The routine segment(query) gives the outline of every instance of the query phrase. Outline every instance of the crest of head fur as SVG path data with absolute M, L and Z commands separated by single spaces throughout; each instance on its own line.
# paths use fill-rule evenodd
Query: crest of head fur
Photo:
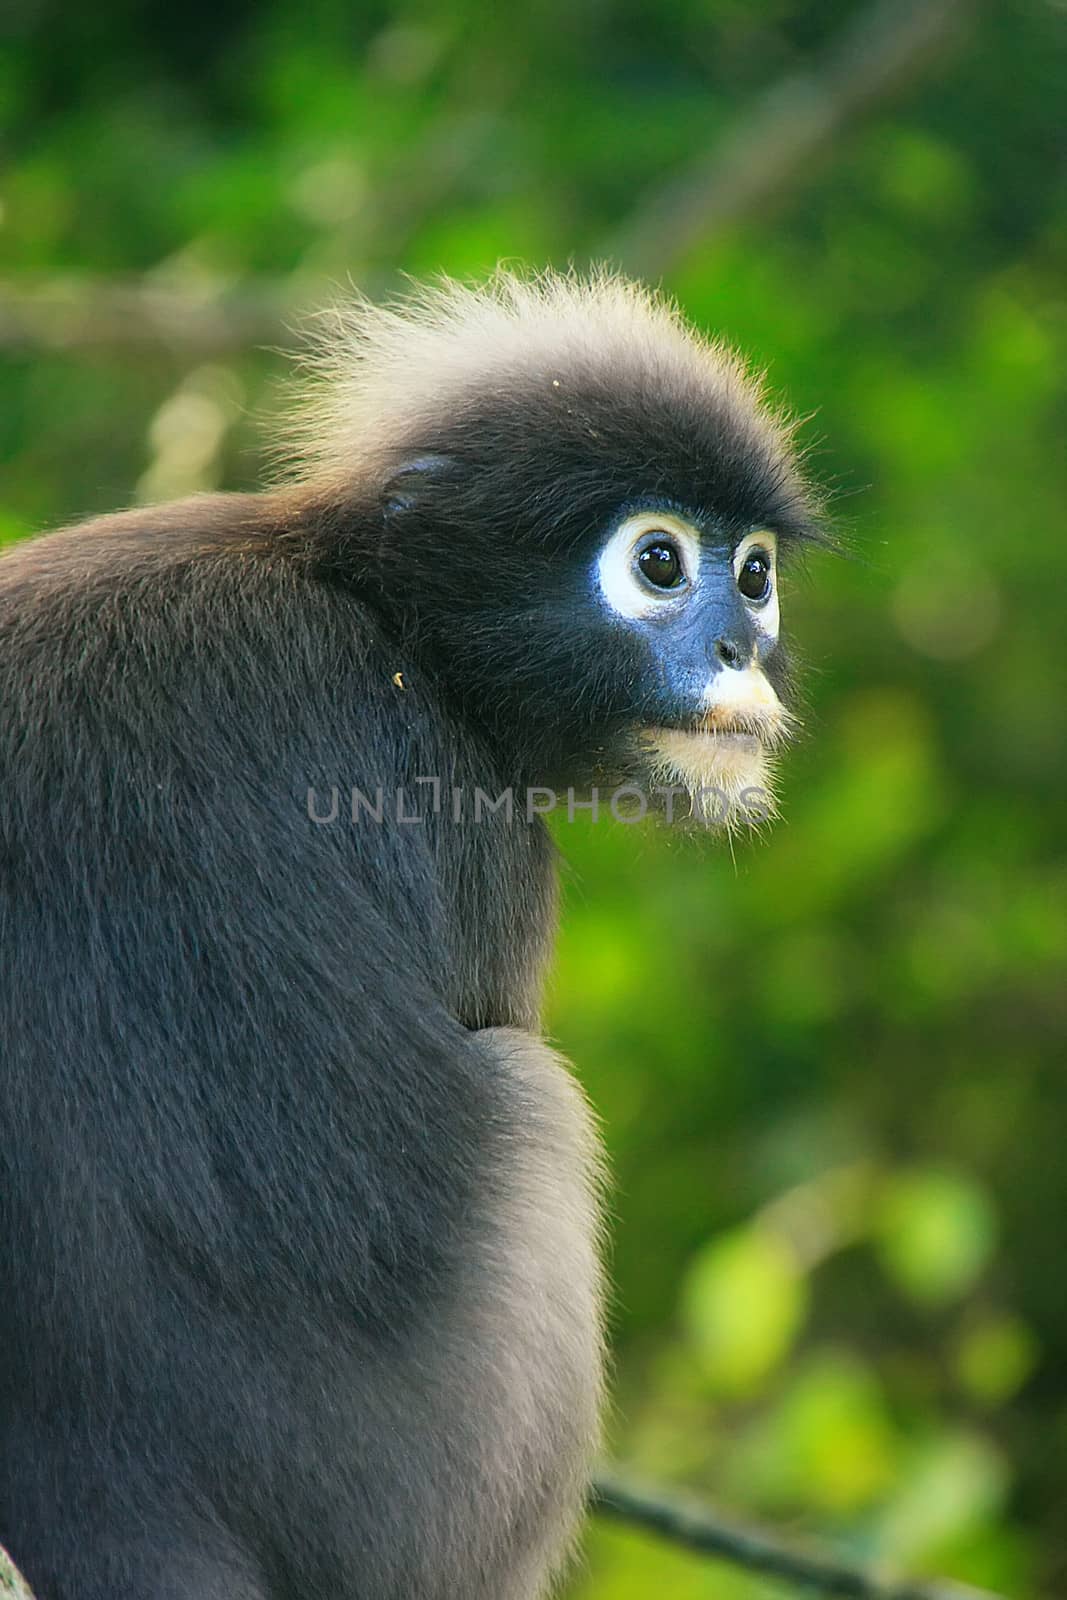
M 558 370 L 560 384 L 575 367 L 649 379 L 682 373 L 704 386 L 786 449 L 792 425 L 767 410 L 761 384 L 735 352 L 689 327 L 674 303 L 611 271 L 518 274 L 500 268 L 485 284 L 473 286 L 443 277 L 390 304 L 378 305 L 358 293 L 323 311 L 301 365 L 312 381 L 297 400 L 294 422 L 278 453 L 281 461 L 301 478 L 337 485 L 361 466 L 385 462 L 477 388 L 519 376 Z

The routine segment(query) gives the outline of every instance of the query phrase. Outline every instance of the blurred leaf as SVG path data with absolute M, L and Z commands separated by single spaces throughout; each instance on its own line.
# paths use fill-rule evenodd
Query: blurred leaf
M 809 1358 L 765 1417 L 758 1421 L 736 1451 L 730 1467 L 730 1478 L 747 1497 L 773 1509 L 804 1507 L 839 1516 L 868 1505 L 892 1483 L 900 1450 L 889 1418 L 882 1389 L 869 1368 L 847 1350 L 834 1349 Z
M 686 1327 L 698 1354 L 704 1374 L 713 1389 L 736 1396 L 755 1392 L 788 1352 L 805 1315 L 808 1301 L 807 1285 L 788 1246 L 771 1231 L 756 1225 L 740 1228 L 712 1242 L 696 1259 L 688 1271 L 683 1292 L 683 1309 Z
M 987 1264 L 996 1240 L 996 1217 L 986 1192 L 973 1180 L 962 1175 L 932 1169 L 902 1174 L 888 1181 L 877 1224 L 877 1240 L 883 1264 L 898 1286 L 919 1304 L 937 1306 L 959 1297 L 971 1288 Z
M 1037 1341 L 1028 1326 L 1016 1315 L 1002 1312 L 988 1314 L 967 1327 L 958 1340 L 955 1355 L 956 1370 L 961 1383 L 978 1402 L 990 1405 L 1001 1404 L 1012 1396 L 1028 1378 L 1037 1361 Z
M 967 1531 L 977 1528 L 1002 1505 L 1010 1477 L 1004 1462 L 990 1443 L 980 1435 L 957 1429 L 933 1438 L 917 1451 L 902 1477 L 901 1485 L 877 1523 L 877 1548 L 886 1559 L 912 1563 Z

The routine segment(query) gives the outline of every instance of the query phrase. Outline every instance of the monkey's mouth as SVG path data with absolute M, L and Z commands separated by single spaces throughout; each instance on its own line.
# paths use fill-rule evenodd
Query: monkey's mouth
M 653 726 L 647 730 L 647 736 L 656 742 L 667 734 L 673 739 L 683 738 L 705 744 L 710 754 L 716 749 L 742 751 L 747 748 L 753 752 L 777 750 L 789 735 L 791 718 L 782 708 L 771 712 L 762 709 L 747 711 L 735 707 L 713 708 L 701 713 L 699 717 L 674 724 Z
M 752 708 L 735 706 L 706 707 L 700 714 L 670 726 L 662 724 L 644 729 L 639 740 L 654 787 L 672 789 L 681 786 L 692 797 L 693 815 L 709 826 L 737 827 L 754 825 L 753 802 L 757 800 L 759 821 L 774 814 L 774 752 L 787 736 L 790 718 L 781 706 Z M 708 814 L 708 796 L 714 801 L 714 813 Z
M 675 723 L 648 726 L 641 731 L 639 742 L 655 769 L 672 768 L 676 773 L 699 774 L 702 783 L 721 780 L 760 783 L 768 762 L 789 736 L 785 714 L 749 713 L 730 708 L 706 711 L 698 717 Z
M 768 742 L 768 730 L 761 724 L 749 724 L 733 716 L 728 719 L 710 721 L 706 718 L 691 730 L 694 737 L 711 739 L 718 742 L 731 743 L 747 742 L 754 745 L 761 745 Z

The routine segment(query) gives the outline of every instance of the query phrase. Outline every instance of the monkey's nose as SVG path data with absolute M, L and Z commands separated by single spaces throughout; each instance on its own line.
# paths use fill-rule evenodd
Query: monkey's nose
M 715 647 L 717 656 L 724 665 L 733 668 L 740 668 L 742 661 L 742 651 L 740 646 L 732 639 L 722 636 L 716 643 Z

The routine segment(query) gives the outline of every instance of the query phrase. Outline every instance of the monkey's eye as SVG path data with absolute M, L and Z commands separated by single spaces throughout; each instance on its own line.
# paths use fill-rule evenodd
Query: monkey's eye
M 654 587 L 660 589 L 676 589 L 685 582 L 685 573 L 678 547 L 669 538 L 654 536 L 638 553 L 637 564 L 643 578 Z
M 757 548 L 748 552 L 737 575 L 737 585 L 743 596 L 751 602 L 758 603 L 765 600 L 769 595 L 771 587 L 771 558 L 764 550 Z
M 667 626 L 698 590 L 701 559 L 700 538 L 695 528 L 674 511 L 653 508 L 632 513 L 617 523 L 598 554 L 596 574 L 603 601 L 619 616 L 632 621 L 655 621 L 657 626 Z

